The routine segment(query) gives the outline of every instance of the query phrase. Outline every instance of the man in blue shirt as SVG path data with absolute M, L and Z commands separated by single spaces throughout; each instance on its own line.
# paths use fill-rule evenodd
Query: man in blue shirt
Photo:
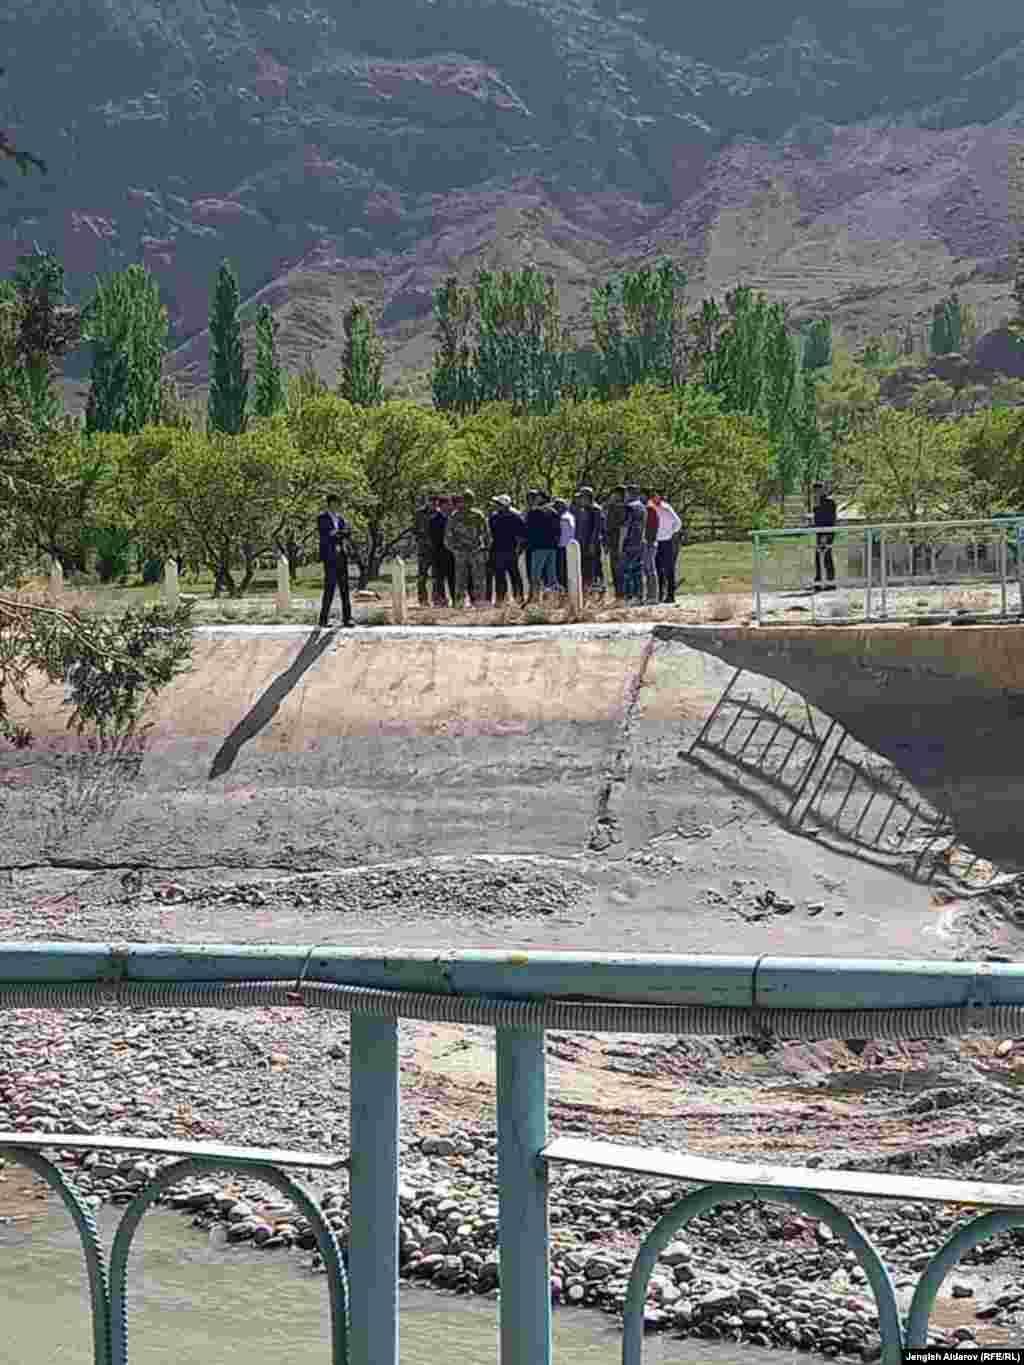
M 510 495 L 503 494 L 493 498 L 497 508 L 489 517 L 491 535 L 496 604 L 502 604 L 506 599 L 509 583 L 516 600 L 521 604 L 525 595 L 518 560 L 520 546 L 527 542 L 527 529 L 525 520 L 512 506 Z
M 561 529 L 560 518 L 549 504 L 545 494 L 541 490 L 533 489 L 527 494 L 528 510 L 525 520 L 528 558 L 528 573 L 530 585 L 529 602 L 537 598 L 542 583 L 545 588 L 552 589 L 556 587 L 556 561 Z
M 336 495 L 331 494 L 326 497 L 326 509 L 318 517 L 319 552 L 324 571 L 324 584 L 319 623 L 321 628 L 327 628 L 335 591 L 339 591 L 341 600 L 343 626 L 350 628 L 354 626 L 351 603 L 348 562 L 344 541 L 349 533 L 349 527 L 339 510 L 339 501 Z

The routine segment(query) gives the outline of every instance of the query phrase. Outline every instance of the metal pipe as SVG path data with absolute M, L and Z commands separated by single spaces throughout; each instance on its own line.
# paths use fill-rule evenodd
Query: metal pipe
M 500 1274 L 500 1365 L 550 1365 L 552 1347 L 547 1164 L 538 1158 L 547 1141 L 546 1053 L 544 1033 L 501 1028 L 496 1031 L 496 1069 L 498 1156 Z
M 763 624 L 762 613 L 762 589 L 760 536 L 758 532 L 753 532 L 754 561 L 753 572 L 753 580 L 755 611 L 755 619 L 759 626 Z
M 999 561 L 1001 605 L 1000 614 L 1004 619 L 1007 614 L 1007 548 L 1005 535 L 1000 537 L 999 546 Z
M 887 545 L 885 533 L 885 528 L 880 529 L 880 576 L 881 598 L 881 619 L 886 620 L 888 615 L 887 604 Z
M 350 1365 L 399 1365 L 398 1299 L 399 1239 L 398 1175 L 399 1171 L 399 1078 L 397 1020 L 379 1015 L 358 1013 L 351 1018 L 351 1146 L 350 1193 L 351 1211 L 350 1268 Z
M 870 529 L 865 529 L 865 538 L 866 579 L 865 590 L 865 622 L 870 622 L 872 618 L 872 581 L 873 575 L 872 552 L 872 534 Z
M 962 1005 L 975 998 L 979 981 L 992 1006 L 1024 1006 L 1024 963 L 651 955 L 469 950 L 444 954 L 409 949 L 383 958 L 370 951 L 324 946 L 291 949 L 293 963 L 308 963 L 302 983 L 282 984 L 280 962 L 289 948 L 230 944 L 207 950 L 205 982 L 195 980 L 196 945 L 99 945 L 14 943 L 0 949 L 0 1007 L 15 1008 L 24 1000 L 42 1008 L 125 1002 L 172 1004 L 172 996 L 194 997 L 197 1005 L 320 1005 L 404 1017 L 455 1017 L 459 1005 L 484 996 L 507 1006 L 509 1023 L 526 1003 L 554 1011 L 603 1008 L 610 1017 L 620 1006 L 637 1004 L 715 1009 L 787 1006 L 792 1009 L 935 1008 Z M 767 983 L 785 981 L 784 999 L 765 998 Z M 81 985 L 67 987 L 69 961 L 79 963 Z M 120 986 L 110 971 L 114 962 L 126 964 Z M 217 981 L 212 970 L 215 952 L 223 976 Z M 44 976 L 48 957 L 52 967 L 50 982 Z

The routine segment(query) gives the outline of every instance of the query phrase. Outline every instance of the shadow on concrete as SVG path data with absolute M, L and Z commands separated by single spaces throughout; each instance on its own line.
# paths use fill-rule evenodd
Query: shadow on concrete
M 737 670 L 692 745 L 679 756 L 744 796 L 792 833 L 812 838 L 836 852 L 902 873 L 914 881 L 932 881 L 939 870 L 957 885 L 971 886 L 975 869 L 991 878 L 997 871 L 957 843 L 951 823 L 925 801 L 920 792 L 884 760 L 854 741 L 841 723 L 815 710 L 789 688 L 770 705 L 734 692 L 744 670 Z
M 273 719 L 283 702 L 333 641 L 336 631 L 316 627 L 311 633 L 291 666 L 271 683 L 245 716 L 224 740 L 213 760 L 207 780 L 222 776 L 230 770 L 243 746 L 254 737 Z

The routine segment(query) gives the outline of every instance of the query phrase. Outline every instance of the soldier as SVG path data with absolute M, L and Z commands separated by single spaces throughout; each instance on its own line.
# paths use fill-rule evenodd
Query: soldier
M 428 592 L 428 576 L 432 576 L 434 565 L 434 555 L 430 530 L 430 524 L 437 500 L 437 493 L 424 493 L 420 506 L 415 510 L 414 527 L 417 550 L 417 585 L 418 601 L 420 606 L 428 606 L 430 599 Z
M 623 484 L 614 489 L 606 510 L 606 530 L 610 570 L 615 596 L 619 598 L 623 597 L 622 566 L 622 534 L 627 517 L 626 506 L 626 490 Z
M 469 587 L 472 606 L 482 605 L 486 562 L 490 539 L 486 517 L 482 511 L 473 505 L 474 493 L 470 490 L 455 496 L 453 509 L 446 526 L 445 543 L 455 559 L 455 606 L 460 607 L 464 604 L 466 593 Z

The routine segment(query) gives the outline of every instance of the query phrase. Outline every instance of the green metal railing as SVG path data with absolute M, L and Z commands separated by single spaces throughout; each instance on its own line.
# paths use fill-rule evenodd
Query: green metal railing
M 1016 588 L 1016 613 L 1024 613 L 1024 516 L 1003 516 L 980 520 L 885 523 L 881 524 L 839 523 L 831 528 L 810 527 L 751 531 L 753 558 L 753 601 L 756 623 L 763 624 L 765 598 L 775 594 L 791 594 L 824 587 L 846 593 L 839 608 L 830 604 L 829 621 L 843 616 L 871 623 L 921 611 L 908 593 L 948 587 L 994 589 L 998 595 L 997 616 L 1005 618 L 1011 613 L 1011 586 Z M 817 598 L 811 594 L 812 622 L 817 620 Z M 862 609 L 853 599 L 863 593 Z
M 0 1009 L 97 1006 L 324 1008 L 351 1013 L 351 1151 L 347 1157 L 55 1133 L 0 1133 L 0 1154 L 32 1169 L 59 1194 L 78 1231 L 89 1274 L 95 1365 L 126 1365 L 130 1355 L 126 1325 L 127 1271 L 132 1242 L 144 1212 L 166 1189 L 199 1171 L 241 1169 L 278 1189 L 304 1211 L 328 1273 L 333 1365 L 397 1365 L 399 1234 L 399 1018 L 437 1019 L 496 1028 L 500 1282 L 500 1359 L 503 1365 L 551 1365 L 548 1168 L 561 1163 L 633 1172 L 698 1187 L 661 1217 L 640 1248 L 630 1280 L 624 1312 L 623 1365 L 641 1365 L 646 1289 L 657 1258 L 676 1232 L 696 1215 L 719 1204 L 749 1200 L 781 1202 L 803 1210 L 831 1228 L 857 1257 L 876 1299 L 884 1365 L 897 1365 L 903 1346 L 927 1344 L 929 1316 L 943 1277 L 967 1250 L 1007 1227 L 1024 1224 L 1024 1187 L 740 1163 L 576 1139 L 549 1139 L 545 1030 L 824 1039 L 952 1037 L 973 1033 L 1024 1034 L 1024 964 L 480 952 L 376 954 L 329 947 L 0 943 Z M 866 1234 L 826 1194 L 970 1205 L 988 1211 L 958 1231 L 932 1259 L 920 1279 L 906 1323 L 900 1319 L 890 1277 Z M 154 1152 L 183 1158 L 162 1169 L 128 1205 L 114 1238 L 108 1269 L 90 1209 L 44 1152 L 71 1147 Z M 336 1169 L 347 1164 L 350 1172 L 349 1270 L 327 1219 L 285 1167 Z

